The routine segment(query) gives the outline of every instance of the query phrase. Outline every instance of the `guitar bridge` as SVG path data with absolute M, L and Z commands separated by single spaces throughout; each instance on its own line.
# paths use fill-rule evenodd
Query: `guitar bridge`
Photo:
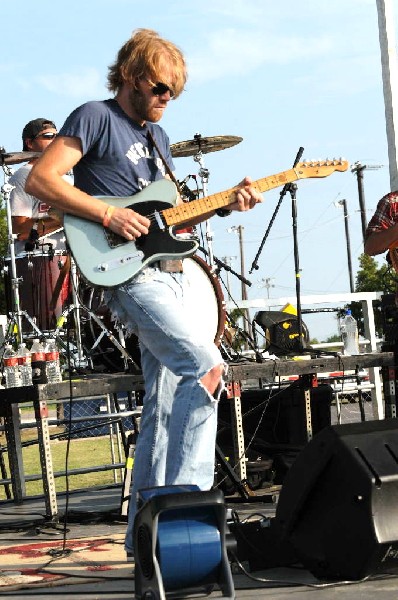
M 127 265 L 132 261 L 142 260 L 144 257 L 143 251 L 137 251 L 133 253 L 126 253 L 126 254 L 112 259 L 102 263 L 99 263 L 96 267 L 96 271 L 101 272 L 106 272 L 118 269 Z

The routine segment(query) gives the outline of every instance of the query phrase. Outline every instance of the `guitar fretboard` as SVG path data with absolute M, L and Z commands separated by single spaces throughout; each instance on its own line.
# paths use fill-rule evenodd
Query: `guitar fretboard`
M 225 207 L 233 201 L 234 193 L 239 186 L 236 186 L 227 190 L 187 203 L 183 203 L 174 207 L 163 210 L 162 214 L 168 226 L 179 225 L 196 217 L 205 215 L 217 209 Z M 261 193 L 268 191 L 294 181 L 300 178 L 300 171 L 297 169 L 291 169 L 281 173 L 260 179 L 252 183 L 252 187 Z

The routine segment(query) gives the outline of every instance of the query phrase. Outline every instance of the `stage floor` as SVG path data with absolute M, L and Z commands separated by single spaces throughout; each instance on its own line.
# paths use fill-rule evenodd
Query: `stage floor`
M 119 515 L 121 489 L 118 485 L 105 488 L 97 488 L 71 493 L 68 502 L 68 521 L 66 527 L 58 523 L 46 523 L 44 499 L 40 497 L 27 499 L 22 505 L 17 506 L 11 501 L 0 501 L 0 597 L 18 599 L 33 598 L 86 599 L 132 599 L 134 591 L 134 565 L 125 561 L 123 541 L 126 524 Z M 300 567 L 261 568 L 244 575 L 235 564 L 233 575 L 236 597 L 256 600 L 271 598 L 281 600 L 296 599 L 309 600 L 318 592 L 326 600 L 339 598 L 350 599 L 373 600 L 377 596 L 380 600 L 398 598 L 398 579 L 392 576 L 372 579 L 359 583 L 330 583 L 317 580 L 311 573 Z M 264 495 L 262 490 L 259 498 L 244 502 L 240 497 L 227 499 L 227 507 L 236 511 L 241 522 L 247 519 L 254 521 L 273 517 L 276 506 L 269 495 Z M 65 497 L 62 493 L 57 497 L 60 515 L 65 514 Z M 215 589 L 210 598 L 221 597 L 221 593 Z M 243 566 L 249 568 L 247 561 L 243 561 Z M 272 554 L 272 548 L 267 551 Z

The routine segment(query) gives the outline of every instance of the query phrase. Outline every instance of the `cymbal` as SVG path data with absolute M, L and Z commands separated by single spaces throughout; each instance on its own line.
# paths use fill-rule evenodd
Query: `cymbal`
M 36 157 L 40 156 L 41 152 L 31 152 L 26 151 L 22 152 L 0 153 L 0 165 L 3 164 L 9 165 L 16 164 L 29 161 Z
M 198 154 L 199 152 L 204 153 L 219 151 L 233 146 L 241 142 L 243 138 L 236 136 L 224 136 L 202 137 L 199 135 L 194 137 L 194 139 L 175 143 L 170 146 L 172 157 L 183 157 L 192 156 Z

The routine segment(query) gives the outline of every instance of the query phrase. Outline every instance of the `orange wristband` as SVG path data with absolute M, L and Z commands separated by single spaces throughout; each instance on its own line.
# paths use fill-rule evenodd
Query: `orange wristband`
M 108 206 L 104 214 L 102 222 L 103 227 L 108 227 L 110 223 L 111 218 L 115 208 L 113 205 L 108 205 Z

